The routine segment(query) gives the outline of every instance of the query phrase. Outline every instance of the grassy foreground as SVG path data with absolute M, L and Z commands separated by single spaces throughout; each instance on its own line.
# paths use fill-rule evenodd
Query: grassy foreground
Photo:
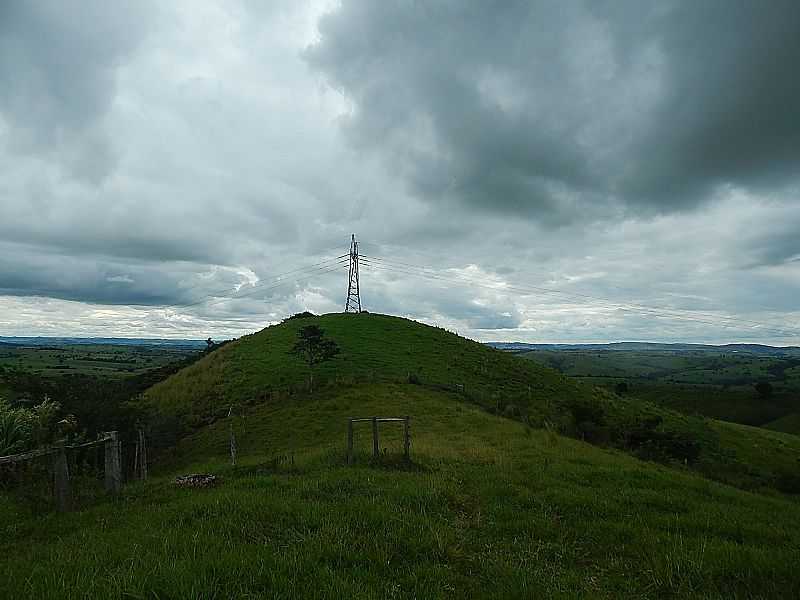
M 333 598 L 546 597 L 629 598 L 694 597 L 700 598 L 799 597 L 800 506 L 789 499 L 752 494 L 703 479 L 694 474 L 639 461 L 621 452 L 603 449 L 486 413 L 453 395 L 412 385 L 369 384 L 341 389 L 327 388 L 310 400 L 296 398 L 258 406 L 237 417 L 216 422 L 185 439 L 151 482 L 127 486 L 122 497 L 78 513 L 31 518 L 22 507 L 6 497 L 0 509 L 0 595 L 9 598 Z M 373 466 L 365 454 L 351 467 L 343 462 L 346 416 L 412 414 L 412 466 L 399 462 L 400 432 L 387 425 L 382 431 L 383 464 Z M 216 490 L 184 490 L 170 484 L 173 474 L 209 471 L 224 476 Z M 237 467 L 226 465 L 227 438 L 232 423 L 242 459 Z M 356 431 L 357 446 L 364 452 L 370 444 L 368 429 Z M 294 454 L 294 467 L 271 459 Z

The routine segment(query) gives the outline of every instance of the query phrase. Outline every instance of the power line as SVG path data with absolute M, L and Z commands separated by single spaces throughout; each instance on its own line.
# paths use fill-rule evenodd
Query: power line
M 431 272 L 431 268 L 407 263 L 401 263 L 377 257 L 370 257 L 362 255 L 361 259 L 368 267 L 441 281 L 449 283 L 466 284 L 496 291 L 506 291 L 529 294 L 534 293 L 563 296 L 572 298 L 587 299 L 600 303 L 606 307 L 631 311 L 658 317 L 664 317 L 726 327 L 740 326 L 741 323 L 751 323 L 765 331 L 782 335 L 800 335 L 800 331 L 778 326 L 764 322 L 752 321 L 719 315 L 712 315 L 697 313 L 702 318 L 698 318 L 684 311 L 678 312 L 674 309 L 662 309 L 636 304 L 619 303 L 606 299 L 588 295 L 568 292 L 535 286 L 526 286 L 505 284 L 501 287 L 488 285 L 460 275 L 456 277 L 447 277 L 435 272 Z
M 791 331 L 795 332 L 794 335 L 800 335 L 800 330 L 795 328 L 787 328 L 779 323 L 740 318 L 699 311 L 692 311 L 693 313 L 711 318 L 725 319 L 739 323 L 747 323 L 761 327 Z M 399 248 L 404 251 L 414 253 L 428 260 L 441 261 L 441 256 L 423 252 L 415 248 L 409 249 L 405 247 L 367 242 L 360 242 L 370 247 L 381 248 L 391 247 Z M 614 302 L 606 298 L 577 292 L 566 292 L 552 288 L 535 287 L 538 292 L 576 296 L 603 302 Z M 419 269 L 430 269 L 430 267 L 411 264 L 396 260 L 373 256 L 372 258 L 397 265 L 406 266 Z M 674 309 L 651 307 L 636 303 L 624 303 L 633 308 L 664 311 L 683 311 L 683 309 Z M 628 292 L 624 288 L 609 286 L 623 292 Z M 362 255 L 365 259 L 369 257 Z
M 605 298 L 574 292 L 566 292 L 549 288 L 528 285 L 528 288 L 540 293 L 553 294 L 561 295 L 571 297 L 578 297 L 613 305 L 643 311 L 658 311 L 659 313 L 670 314 L 681 316 L 687 312 L 680 309 L 674 309 L 655 307 L 651 307 L 634 303 L 619 303 Z M 748 323 L 762 327 L 770 327 L 774 330 L 789 331 L 785 327 L 772 323 L 742 319 L 737 317 L 730 317 L 723 315 L 704 313 L 697 311 L 692 311 L 693 314 L 712 319 L 721 319 L 741 323 Z M 430 268 L 376 257 L 366 257 L 365 255 L 364 260 L 374 260 L 385 263 L 417 269 L 426 270 Z M 475 283 L 474 280 L 464 278 L 461 280 Z M 511 289 L 506 286 L 504 289 Z
M 314 270 L 321 266 L 329 264 L 347 264 L 343 259 L 348 255 L 342 255 L 337 257 L 318 262 L 314 264 L 283 272 L 261 280 L 250 287 L 255 288 L 262 287 L 291 274 L 303 272 L 309 270 Z M 241 284 L 236 286 L 215 292 L 202 297 L 199 300 L 188 303 L 166 305 L 163 307 L 174 308 L 190 308 L 202 304 L 212 298 L 220 298 L 219 294 L 235 293 L 242 289 L 246 284 Z
M 260 286 L 256 286 L 244 293 L 235 296 L 221 297 L 214 297 L 215 299 L 208 301 L 204 300 L 199 303 L 204 303 L 208 306 L 231 300 L 236 300 L 249 297 L 261 293 L 265 293 L 289 283 L 298 283 L 325 274 L 340 270 L 343 266 L 347 264 L 347 261 L 340 261 L 334 264 L 318 267 L 309 272 L 304 277 L 302 273 L 295 277 L 279 281 L 267 287 Z
M 496 291 L 514 292 L 527 295 L 539 293 L 544 294 L 570 295 L 566 293 L 550 290 L 544 290 L 536 288 L 528 288 L 506 284 L 500 288 L 479 283 L 473 280 L 462 278 L 448 278 L 428 273 L 423 273 L 400 269 L 386 265 L 380 265 L 364 260 L 365 264 L 371 267 L 415 276 L 419 276 L 451 283 L 464 284 Z M 674 312 L 660 311 L 643 307 L 636 307 L 604 300 L 601 304 L 602 307 L 641 313 L 657 317 L 665 317 L 680 320 L 686 320 L 718 326 L 731 326 L 735 323 L 713 321 L 706 319 L 700 319 L 681 313 L 676 315 Z M 787 334 L 798 335 L 795 333 L 784 330 L 773 329 L 769 331 L 783 335 Z

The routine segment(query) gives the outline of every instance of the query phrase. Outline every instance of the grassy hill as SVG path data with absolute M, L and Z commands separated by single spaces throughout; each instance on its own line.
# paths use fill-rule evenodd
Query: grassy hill
M 342 348 L 338 357 L 317 367 L 315 377 L 323 389 L 338 389 L 372 383 L 415 383 L 427 389 L 454 392 L 462 400 L 525 423 L 602 445 L 625 449 L 640 457 L 689 466 L 711 477 L 747 489 L 776 488 L 798 492 L 796 456 L 800 456 L 800 440 L 778 441 L 756 430 L 736 434 L 744 441 L 736 447 L 720 445 L 720 436 L 729 425 L 684 415 L 635 399 L 621 398 L 604 389 L 593 387 L 544 366 L 439 329 L 397 317 L 371 314 L 331 314 L 318 317 L 292 319 L 227 345 L 147 391 L 143 404 L 151 413 L 155 437 L 171 446 L 187 433 L 226 416 L 231 410 L 236 414 L 262 404 L 278 403 L 308 394 L 308 370 L 302 360 L 288 354 L 301 327 L 317 323 Z M 769 461 L 753 470 L 747 460 L 747 448 L 754 448 Z
M 311 323 L 319 325 L 341 347 L 341 353 L 333 360 L 319 365 L 314 377 L 324 385 L 337 386 L 377 382 L 417 382 L 446 389 L 463 389 L 464 394 L 504 412 L 510 404 L 514 407 L 530 406 L 532 419 L 542 419 L 550 403 L 566 398 L 588 398 L 592 391 L 555 371 L 532 362 L 528 363 L 443 330 L 396 317 L 371 314 L 330 314 L 319 317 L 292 319 L 231 343 L 150 390 L 145 400 L 163 414 L 180 415 L 188 427 L 207 423 L 226 414 L 231 406 L 251 405 L 288 395 L 304 393 L 308 390 L 308 369 L 301 360 L 288 355 L 300 328 Z
M 363 598 L 527 597 L 662 598 L 799 597 L 800 502 L 774 490 L 775 464 L 789 473 L 800 455 L 800 437 L 683 416 L 572 381 L 550 369 L 410 321 L 378 315 L 326 315 L 320 318 L 291 320 L 228 345 L 150 389 L 140 401 L 160 428 L 176 427 L 177 444 L 161 452 L 150 481 L 125 486 L 123 496 L 68 515 L 33 515 L 17 497 L 0 493 L 0 596 L 48 598 L 344 597 Z M 412 464 L 402 462 L 400 427 L 381 426 L 382 460 L 371 461 L 369 425 L 356 429 L 356 464 L 344 462 L 346 417 L 412 415 Z M 339 357 L 319 367 L 314 395 L 305 390 L 306 368 L 289 352 L 300 326 L 317 323 L 343 348 Z M 216 489 L 176 489 L 172 477 L 189 472 L 211 472 L 223 477 Z M 698 443 L 698 455 L 685 462 L 662 451 L 681 448 L 687 440 Z M 230 467 L 227 446 L 231 430 L 235 432 L 240 460 Z M 700 472 L 761 491 L 753 493 L 712 481 Z M 593 440 L 596 446 L 557 432 Z M 636 459 L 648 456 L 665 464 Z

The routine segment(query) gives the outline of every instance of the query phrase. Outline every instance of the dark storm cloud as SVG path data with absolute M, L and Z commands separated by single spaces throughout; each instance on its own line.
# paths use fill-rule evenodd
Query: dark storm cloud
M 3 2 L 0 6 L 0 116 L 7 123 L 10 147 L 19 152 L 32 154 L 43 152 L 55 154 L 71 173 L 93 181 L 104 176 L 112 169 L 114 159 L 112 147 L 100 123 L 114 98 L 116 66 L 139 44 L 144 33 L 148 2 L 108 2 L 93 0 L 76 4 L 54 0 L 39 2 Z
M 12 244 L 4 242 L 0 244 L 0 295 L 27 296 L 38 296 L 113 305 L 122 304 L 151 305 L 190 303 L 214 290 L 229 289 L 243 279 L 227 271 L 215 272 L 202 279 L 203 286 L 188 287 L 182 282 L 196 279 L 204 268 L 187 263 L 172 263 L 167 270 L 164 264 L 118 260 L 90 255 L 59 253 L 51 247 Z
M 562 221 L 608 214 L 618 203 L 633 211 L 654 212 L 688 208 L 708 200 L 719 186 L 727 184 L 768 187 L 795 175 L 800 166 L 800 87 L 800 6 L 793 0 L 778 0 L 766 3 L 724 0 L 701 2 L 511 2 L 487 3 L 344 0 L 341 7 L 320 21 L 321 40 L 306 51 L 309 62 L 354 103 L 345 127 L 353 145 L 383 154 L 391 171 L 402 175 L 413 192 L 433 202 L 455 202 L 490 211 L 522 213 L 544 220 Z
M 774 218 L 765 223 L 750 223 L 748 228 L 742 232 L 742 254 L 741 261 L 747 268 L 770 267 L 777 267 L 791 263 L 800 262 L 800 201 L 800 191 L 793 198 L 797 205 L 777 210 L 773 209 Z

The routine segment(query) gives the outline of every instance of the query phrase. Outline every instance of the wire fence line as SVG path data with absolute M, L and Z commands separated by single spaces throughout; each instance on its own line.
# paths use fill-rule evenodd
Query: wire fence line
M 117 430 L 105 433 L 96 440 L 75 444 L 63 443 L 0 458 L 0 489 L 18 496 L 24 504 L 36 512 L 46 511 L 54 505 L 59 512 L 64 512 L 88 503 L 102 495 L 118 495 L 125 481 L 147 478 L 146 443 L 143 433 L 139 431 L 135 441 L 124 440 Z
M 433 267 L 410 264 L 374 256 L 363 255 L 359 257 L 366 267 L 399 275 L 418 277 L 451 285 L 471 286 L 498 292 L 514 293 L 522 295 L 533 295 L 540 294 L 568 299 L 581 304 L 626 311 L 652 317 L 692 322 L 736 329 L 758 329 L 763 332 L 781 335 L 800 335 L 800 328 L 760 321 L 750 320 L 728 315 L 673 308 L 647 306 L 639 303 L 619 302 L 597 296 L 515 282 L 493 285 L 486 281 L 460 273 L 454 274 L 445 274 Z
M 704 311 L 663 306 L 655 306 L 633 301 L 617 300 L 602 296 L 571 291 L 513 280 L 497 284 L 461 271 L 454 272 L 450 269 L 442 269 L 440 259 L 429 264 L 416 264 L 374 253 L 370 254 L 359 254 L 359 261 L 365 267 L 402 276 L 420 278 L 449 285 L 467 286 L 524 296 L 539 295 L 567 300 L 585 306 L 623 311 L 652 318 L 694 323 L 738 330 L 753 330 L 783 336 L 800 336 L 800 327 L 789 324 L 750 319 L 716 310 Z M 187 309 L 200 306 L 209 307 L 220 303 L 234 301 L 268 293 L 288 284 L 299 284 L 340 270 L 347 265 L 346 253 L 321 260 L 315 263 L 276 274 L 252 284 L 244 284 L 209 294 L 189 303 L 165 305 L 164 308 Z M 380 245 L 366 244 L 376 249 Z
M 40 457 L 51 455 L 66 450 L 76 450 L 85 448 L 89 448 L 103 444 L 112 439 L 109 435 L 97 440 L 75 445 L 66 445 L 52 446 L 31 451 L 14 455 L 0 457 L 0 465 L 12 464 L 29 460 Z

